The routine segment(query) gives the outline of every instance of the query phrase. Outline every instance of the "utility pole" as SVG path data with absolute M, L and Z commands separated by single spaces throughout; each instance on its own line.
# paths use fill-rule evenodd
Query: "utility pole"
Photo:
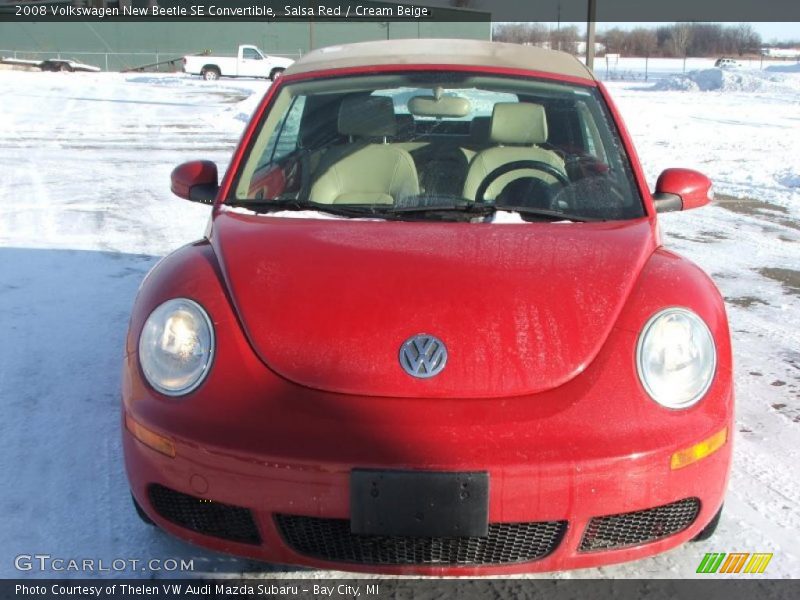
M 596 0 L 588 0 L 587 28 L 586 49 L 586 64 L 589 69 L 593 70 L 594 59 L 595 55 L 595 32 L 596 10 Z
M 557 8 L 557 31 L 560 32 L 560 28 L 561 10 L 561 2 L 559 2 Z
M 561 41 L 560 30 L 561 8 L 561 2 L 559 2 L 557 8 L 557 46 L 557 50 L 561 50 Z M 551 47 L 552 49 L 552 44 Z

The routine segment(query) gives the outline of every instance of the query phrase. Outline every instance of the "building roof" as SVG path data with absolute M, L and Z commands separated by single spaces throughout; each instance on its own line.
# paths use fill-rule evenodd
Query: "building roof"
M 321 70 L 386 65 L 453 65 L 483 67 L 503 67 L 544 72 L 590 80 L 595 80 L 591 71 L 573 56 L 567 53 L 524 45 L 472 40 L 450 39 L 415 39 L 384 40 L 332 46 L 312 51 L 287 68 L 285 76 Z

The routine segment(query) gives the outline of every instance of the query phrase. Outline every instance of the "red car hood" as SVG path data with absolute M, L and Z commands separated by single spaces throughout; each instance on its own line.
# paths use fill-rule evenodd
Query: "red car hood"
M 613 224 L 513 224 L 425 223 L 281 218 L 221 212 L 214 221 L 212 238 L 234 305 L 254 349 L 271 369 L 291 381 L 321 390 L 375 396 L 414 397 L 497 397 L 539 392 L 563 384 L 585 369 L 601 348 L 655 243 L 649 222 L 645 219 Z M 402 342 L 419 333 L 434 335 L 445 343 L 448 353 L 447 365 L 439 375 L 428 379 L 413 378 L 402 369 L 398 357 Z

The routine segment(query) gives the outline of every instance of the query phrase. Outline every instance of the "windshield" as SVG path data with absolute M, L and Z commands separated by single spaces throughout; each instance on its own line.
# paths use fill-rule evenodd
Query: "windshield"
M 637 218 L 645 214 L 625 152 L 599 92 L 593 88 L 541 80 L 434 71 L 320 79 L 282 85 L 250 145 L 227 203 L 261 211 L 314 209 L 349 216 L 372 216 L 406 219 L 437 219 L 484 218 L 500 210 L 516 211 L 526 220 L 613 220 Z

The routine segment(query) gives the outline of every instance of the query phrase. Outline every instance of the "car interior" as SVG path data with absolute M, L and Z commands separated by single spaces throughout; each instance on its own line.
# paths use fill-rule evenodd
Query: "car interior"
M 588 102 L 588 93 L 535 93 L 524 89 L 515 93 L 432 84 L 414 88 L 389 87 L 298 95 L 291 99 L 281 122 L 277 123 L 256 162 L 251 159 L 236 189 L 238 198 L 256 200 L 293 198 L 319 205 L 402 205 L 424 198 L 452 198 L 466 201 L 576 211 L 605 218 L 630 218 L 644 215 L 640 200 L 632 190 L 632 176 L 621 149 L 608 124 L 598 128 L 597 119 L 606 119 L 595 103 Z

